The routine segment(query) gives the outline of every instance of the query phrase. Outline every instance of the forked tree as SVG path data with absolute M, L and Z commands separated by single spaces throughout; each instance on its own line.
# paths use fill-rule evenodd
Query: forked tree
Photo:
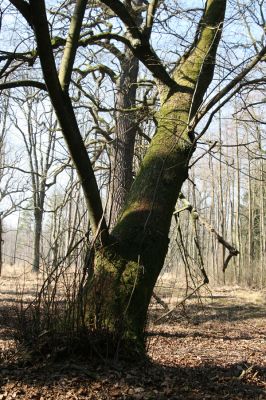
M 212 115 L 238 90 L 246 76 L 265 56 L 266 51 L 265 46 L 245 65 L 239 74 L 229 82 L 202 107 L 203 98 L 213 79 L 217 51 L 222 34 L 227 0 L 206 0 L 202 17 L 199 22 L 193 43 L 178 61 L 170 73 L 151 46 L 151 38 L 155 14 L 161 2 L 157 0 L 151 0 L 143 11 L 145 23 L 140 26 L 137 20 L 137 13 L 132 11 L 131 1 L 103 0 L 96 3 L 110 9 L 125 26 L 127 33 L 124 37 L 114 34 L 113 39 L 119 39 L 150 72 L 159 92 L 160 106 L 156 114 L 157 128 L 135 179 L 130 189 L 117 222 L 111 232 L 108 231 L 102 204 L 93 169 L 80 133 L 70 96 L 69 88 L 78 45 L 86 46 L 86 38 L 82 41 L 81 31 L 88 0 L 76 0 L 58 72 L 55 60 L 55 42 L 51 39 L 44 0 L 9 0 L 23 16 L 34 33 L 44 82 L 31 81 L 3 83 L 1 89 L 23 85 L 33 85 L 48 91 L 64 137 L 81 182 L 88 210 L 92 232 L 94 236 L 94 251 L 89 264 L 93 271 L 86 286 L 86 319 L 98 329 L 103 327 L 120 339 L 120 345 L 136 353 L 144 351 L 144 334 L 148 308 L 155 283 L 163 266 L 169 243 L 168 237 L 173 211 L 183 183 L 188 177 L 189 161 L 195 149 L 196 141 L 194 132 L 197 124 L 205 114 L 211 110 Z M 104 31 L 97 40 L 106 40 Z

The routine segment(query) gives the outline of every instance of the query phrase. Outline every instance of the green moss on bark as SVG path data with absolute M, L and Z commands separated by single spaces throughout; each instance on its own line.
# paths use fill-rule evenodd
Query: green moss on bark
M 158 124 L 156 133 L 148 149 L 139 172 L 132 186 L 125 205 L 117 224 L 113 230 L 112 235 L 113 240 L 112 244 L 98 251 L 96 258 L 94 281 L 92 285 L 94 289 L 92 301 L 95 306 L 94 313 L 100 322 L 118 337 L 120 342 L 131 344 L 139 351 L 144 349 L 144 333 L 148 308 L 153 289 L 159 274 L 163 266 L 168 247 L 168 235 L 172 216 L 177 198 L 182 186 L 188 175 L 188 162 L 193 150 L 188 130 L 188 125 L 203 97 L 213 76 L 215 55 L 221 34 L 220 30 L 223 19 L 226 0 L 208 0 L 204 17 L 201 22 L 195 46 L 183 59 L 174 72 L 174 80 L 183 87 L 179 91 L 160 84 L 161 107 L 156 116 Z

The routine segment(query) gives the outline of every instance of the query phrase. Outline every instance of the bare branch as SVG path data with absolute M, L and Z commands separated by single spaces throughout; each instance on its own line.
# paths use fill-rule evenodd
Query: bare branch
M 69 151 L 77 169 L 81 181 L 89 212 L 93 231 L 96 234 L 99 230 L 102 234 L 101 240 L 105 240 L 107 233 L 107 226 L 103 214 L 103 210 L 99 192 L 96 180 L 90 160 L 81 135 L 70 99 L 67 93 L 63 92 L 58 77 L 49 32 L 44 0 L 30 0 L 30 7 L 40 60 L 44 77 L 50 97 L 58 119 L 60 123 L 64 137 L 68 146 Z
M 225 271 L 227 267 L 230 260 L 233 256 L 238 256 L 239 252 L 235 247 L 230 244 L 217 232 L 213 226 L 212 226 L 197 212 L 192 205 L 185 197 L 182 193 L 180 193 L 178 198 L 182 200 L 183 205 L 182 209 L 177 210 L 173 213 L 177 215 L 181 211 L 187 210 L 191 213 L 193 220 L 199 220 L 200 223 L 210 232 L 214 234 L 219 243 L 221 243 L 229 252 L 228 256 L 225 261 L 223 267 L 223 272 Z
M 191 122 L 192 123 L 190 124 L 195 126 L 212 107 L 216 104 L 224 97 L 241 82 L 252 69 L 265 57 L 266 53 L 266 46 L 261 49 L 261 50 L 243 70 L 222 89 L 219 92 L 199 111 Z M 242 82 L 242 86 L 248 84 L 244 82 Z
M 72 71 L 73 66 L 76 53 L 78 46 L 78 41 L 86 8 L 88 0 L 77 0 L 75 8 L 73 13 L 69 30 L 60 67 L 59 74 L 59 80 L 63 91 L 67 91 L 70 83 Z
M 30 6 L 29 5 L 26 1 L 22 0 L 10 0 L 11 4 L 13 4 L 26 20 L 31 27 L 32 25 L 32 18 L 30 10 Z
M 30 80 L 21 80 L 17 81 L 14 81 L 10 82 L 0 83 L 0 90 L 15 88 L 20 87 L 34 87 L 43 90 L 47 91 L 47 88 L 45 84 L 41 82 Z
M 154 19 L 154 17 L 159 0 L 151 0 L 149 4 L 146 17 L 146 24 L 143 31 L 144 35 L 148 38 L 150 38 L 151 33 L 153 25 Z

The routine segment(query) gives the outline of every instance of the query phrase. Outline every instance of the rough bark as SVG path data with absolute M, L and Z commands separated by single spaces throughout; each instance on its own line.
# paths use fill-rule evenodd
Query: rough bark
M 112 158 L 113 164 L 111 180 L 112 189 L 111 198 L 111 224 L 113 227 L 125 202 L 127 194 L 131 187 L 133 180 L 133 163 L 134 147 L 137 129 L 135 115 L 134 111 L 128 111 L 136 106 L 136 85 L 139 67 L 139 61 L 127 47 L 126 47 L 124 57 L 121 61 L 121 74 L 117 82 L 116 105 L 117 110 L 115 118 L 116 122 L 114 154 Z M 127 110 L 126 112 L 122 110 Z
M 112 228 L 117 221 L 119 215 L 125 203 L 127 195 L 131 187 L 133 180 L 133 165 L 134 149 L 137 130 L 136 114 L 134 111 L 136 104 L 137 82 L 139 70 L 139 60 L 132 52 L 129 47 L 125 46 L 124 53 L 118 55 L 121 70 L 119 78 L 117 78 L 116 83 L 115 106 L 116 104 L 115 123 L 115 138 L 113 151 L 111 177 L 111 191 L 110 224 Z M 143 20 L 141 12 L 137 10 L 134 11 L 131 5 L 131 11 L 135 16 L 137 26 L 140 26 Z M 144 1 L 138 0 L 134 2 L 135 6 L 141 6 Z
M 178 195 L 184 182 L 188 176 L 188 162 L 193 150 L 192 145 L 193 139 L 189 127 L 189 121 L 195 114 L 212 79 L 215 62 L 215 56 L 220 37 L 226 2 L 219 0 L 211 0 L 206 3 L 205 14 L 200 24 L 200 28 L 194 46 L 179 64 L 173 74 L 173 78 L 177 84 L 171 87 L 160 82 L 161 107 L 157 114 L 158 127 L 155 135 L 148 149 L 140 170 L 133 184 L 127 199 L 126 204 L 112 233 L 112 242 L 109 247 L 101 248 L 96 256 L 94 282 L 93 287 L 96 291 L 94 307 L 94 312 L 97 316 L 96 320 L 106 324 L 108 328 L 120 333 L 122 338 L 130 343 L 134 341 L 134 349 L 143 349 L 145 327 L 148 307 L 153 289 L 164 262 L 168 247 L 168 235 L 172 216 Z

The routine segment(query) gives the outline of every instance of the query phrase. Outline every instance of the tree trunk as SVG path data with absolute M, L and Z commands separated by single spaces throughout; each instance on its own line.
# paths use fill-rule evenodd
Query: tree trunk
M 111 219 L 110 223 L 113 228 L 125 203 L 127 195 L 131 187 L 133 180 L 133 163 L 134 151 L 137 129 L 136 113 L 134 110 L 136 104 L 137 82 L 139 70 L 139 60 L 126 45 L 123 53 L 120 57 L 121 72 L 119 77 L 116 82 L 116 87 L 115 104 L 116 108 L 115 121 L 116 126 L 115 133 L 116 135 L 114 143 L 112 162 L 111 181 L 111 198 L 110 215 Z M 135 19 L 137 26 L 141 26 L 143 19 L 140 11 L 135 11 Z M 143 0 L 139 0 L 134 3 L 140 6 Z M 130 12 L 133 12 L 132 7 Z
M 32 271 L 37 272 L 39 271 L 40 262 L 41 248 L 41 239 L 42 229 L 43 213 L 43 209 L 41 209 L 35 208 L 34 213 L 34 253 L 33 260 Z
M 139 61 L 128 48 L 125 48 L 124 58 L 121 62 L 121 74 L 117 83 L 116 106 L 117 110 L 116 115 L 116 136 L 114 149 L 113 164 L 111 180 L 112 189 L 111 196 L 112 205 L 111 206 L 111 224 L 113 227 L 125 203 L 126 197 L 131 187 L 133 179 L 133 163 L 134 147 L 137 129 L 135 115 L 134 111 L 126 112 L 122 110 L 129 110 L 135 107 L 136 97 L 136 85 L 139 67 Z
M 236 141 L 237 145 L 236 150 L 236 185 L 237 189 L 236 210 L 235 220 L 236 226 L 236 241 L 237 249 L 238 247 L 240 253 L 238 258 L 237 259 L 237 273 L 238 271 L 237 278 L 237 284 L 241 284 L 243 273 L 242 266 L 241 264 L 243 255 L 242 248 L 241 223 L 240 215 L 241 199 L 241 190 L 240 173 L 241 167 L 239 149 L 239 141 L 238 132 L 237 121 L 235 122 L 236 134 Z
M 188 134 L 187 121 L 191 103 L 191 96 L 183 93 L 175 93 L 163 104 L 157 115 L 158 128 L 144 159 L 141 169 L 131 188 L 125 207 L 119 220 L 112 233 L 112 242 L 109 246 L 99 250 L 96 256 L 95 271 L 95 280 L 91 294 L 94 299 L 93 313 L 96 317 L 96 329 L 106 325 L 113 330 L 128 343 L 134 342 L 133 350 L 142 351 L 144 344 L 144 332 L 148 308 L 155 283 L 163 266 L 168 247 L 168 236 L 172 216 L 178 195 L 184 182 L 188 175 L 188 162 L 191 155 L 192 144 Z
M 253 266 L 253 255 L 254 257 L 253 250 L 253 231 L 254 227 L 253 220 L 253 211 L 252 207 L 253 201 L 252 187 L 251 180 L 251 164 L 250 155 L 248 155 L 248 269 L 251 273 Z M 245 284 L 249 283 L 248 282 L 247 277 L 248 276 L 247 272 L 247 268 L 245 268 Z
M 191 142 L 188 136 L 185 120 L 188 116 L 190 105 L 190 97 L 176 92 L 162 107 L 158 115 L 158 129 L 143 161 L 142 167 L 131 189 L 126 205 L 118 222 L 112 233 L 112 242 L 109 246 L 99 250 L 96 256 L 95 271 L 95 279 L 93 296 L 95 300 L 93 313 L 96 317 L 96 329 L 106 324 L 110 328 L 121 334 L 126 341 L 134 341 L 137 345 L 135 349 L 143 348 L 144 338 L 144 331 L 149 303 L 155 283 L 163 265 L 168 248 L 168 235 L 172 216 L 178 195 L 187 176 L 188 162 L 191 150 Z M 182 101 L 182 112 L 176 104 Z M 184 101 L 185 96 L 188 100 L 186 105 Z
M 215 61 L 215 56 L 221 33 L 221 26 L 225 10 L 225 1 L 211 0 L 206 3 L 205 14 L 201 22 L 196 44 L 183 58 L 172 73 L 176 85 L 171 88 L 159 81 L 159 87 L 161 106 L 156 116 L 157 122 L 157 131 L 149 146 L 141 167 L 128 195 L 125 206 L 115 227 L 112 232 L 110 245 L 96 250 L 93 282 L 88 283 L 89 292 L 88 313 L 93 316 L 96 329 L 104 327 L 117 335 L 126 345 L 127 353 L 131 348 L 136 352 L 144 350 L 144 333 L 148 308 L 155 283 L 163 266 L 168 247 L 168 236 L 174 208 L 183 183 L 188 178 L 188 163 L 193 151 L 193 135 L 189 129 L 189 122 L 194 116 L 213 77 Z

